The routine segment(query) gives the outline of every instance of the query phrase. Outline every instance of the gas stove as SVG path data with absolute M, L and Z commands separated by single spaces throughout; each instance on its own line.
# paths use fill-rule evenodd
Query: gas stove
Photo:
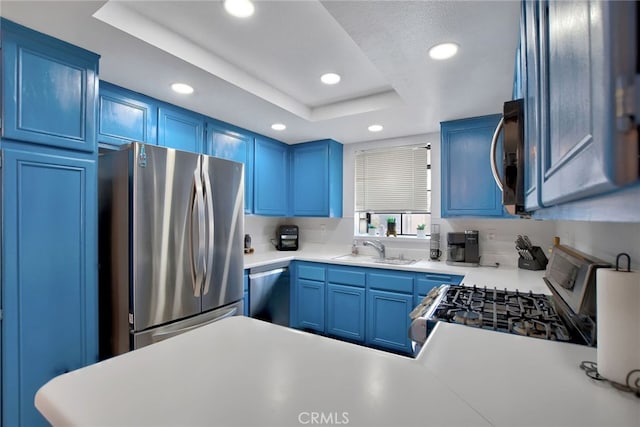
M 574 343 L 595 346 L 596 329 L 595 316 L 595 268 L 611 266 L 609 264 L 568 247 L 559 245 L 554 248 L 543 279 L 551 291 L 551 295 L 522 291 L 463 285 L 444 285 L 434 288 L 410 314 L 412 321 L 409 333 L 415 348 L 422 345 L 436 322 L 442 321 L 541 339 Z

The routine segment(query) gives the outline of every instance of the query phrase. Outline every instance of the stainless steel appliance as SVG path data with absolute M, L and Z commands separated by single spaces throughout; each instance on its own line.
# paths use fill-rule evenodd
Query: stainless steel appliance
M 100 299 L 100 346 L 101 359 L 145 346 L 225 317 L 243 314 L 243 234 L 244 177 L 242 164 L 198 154 L 138 143 L 132 143 L 117 151 L 103 151 L 99 157 Z
M 503 108 L 503 115 L 494 134 L 491 146 L 491 167 L 494 179 L 502 192 L 502 201 L 507 212 L 513 215 L 528 215 L 524 208 L 524 176 L 525 172 L 524 163 L 524 103 L 523 98 L 511 101 L 505 102 Z M 501 170 L 504 178 L 500 178 L 496 161 L 496 152 L 501 129 L 503 133 L 503 152 Z
M 289 261 L 285 262 L 252 268 L 249 273 L 249 316 L 255 318 L 284 326 L 289 326 L 290 284 L 290 277 L 288 269 Z
M 451 265 L 478 266 L 480 262 L 479 247 L 479 232 L 476 230 L 467 230 L 463 232 L 451 232 L 447 234 L 447 259 L 446 263 Z
M 299 231 L 298 226 L 294 225 L 279 225 L 276 230 L 276 249 L 283 251 L 293 251 L 298 250 L 299 244 Z
M 417 352 L 436 322 L 440 321 L 456 323 L 486 329 L 544 339 L 569 342 L 592 346 L 596 345 L 595 277 L 597 268 L 610 267 L 610 264 L 566 246 L 559 245 L 554 247 L 543 280 L 551 291 L 551 295 L 472 286 L 465 284 L 460 286 L 444 285 L 433 289 L 410 314 L 412 321 L 409 333 Z

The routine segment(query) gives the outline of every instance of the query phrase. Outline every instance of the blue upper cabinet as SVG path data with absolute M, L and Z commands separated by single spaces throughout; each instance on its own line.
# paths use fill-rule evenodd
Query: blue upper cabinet
M 540 187 L 542 204 L 549 206 L 607 192 L 620 186 L 638 180 L 638 162 L 625 153 L 633 154 L 629 147 L 637 146 L 637 135 L 630 119 L 631 111 L 625 109 L 631 97 L 636 70 L 637 40 L 634 34 L 637 2 L 616 2 L 586 1 L 582 2 L 551 1 L 539 3 L 541 64 L 540 80 L 541 86 L 542 118 Z M 569 32 L 567 23 L 571 23 Z
M 441 122 L 441 142 L 442 158 L 441 162 L 442 172 L 441 213 L 442 217 L 466 216 L 483 217 L 501 217 L 505 215 L 502 203 L 502 195 L 493 178 L 490 165 L 490 150 L 492 138 L 500 119 L 500 115 L 485 116 L 446 122 Z
M 272 140 L 259 137 L 255 137 L 254 190 L 254 213 L 259 215 L 272 216 L 287 216 L 289 211 L 288 206 L 289 171 L 289 147 L 285 144 Z
M 521 60 L 524 79 L 523 83 L 524 113 L 525 171 L 525 210 L 533 211 L 543 206 L 540 197 L 539 186 L 541 119 L 540 81 L 539 83 L 540 65 L 539 10 L 537 1 L 526 1 L 522 3 L 521 18 Z
M 1 237 L 3 254 L 1 272 L 2 286 L 2 408 L 2 424 L 6 426 L 48 426 L 33 404 L 36 391 L 48 381 L 61 374 L 96 362 L 98 354 L 97 242 L 97 161 L 93 159 L 79 159 L 72 151 L 53 150 L 42 147 L 41 153 L 34 153 L 31 144 L 6 143 L 3 153 L 3 165 L 1 169 L 3 233 Z
M 2 137 L 16 140 L 87 152 L 95 152 L 97 147 L 95 122 L 96 112 L 96 96 L 98 88 L 98 55 L 2 19 L 1 24 L 3 81 L 2 86 L 3 122 Z
M 521 44 L 519 44 L 516 50 L 516 55 L 514 63 L 514 77 L 512 93 L 512 99 L 518 99 L 523 97 L 523 71 L 521 57 L 522 53 L 521 48 Z
M 203 153 L 204 125 L 204 121 L 203 116 L 174 106 L 163 104 L 158 108 L 158 145 L 197 153 Z
M 98 142 L 113 145 L 119 145 L 137 141 L 157 145 L 157 130 L 158 108 L 151 99 L 103 81 L 99 85 L 98 112 Z
M 293 216 L 324 217 L 342 217 L 342 182 L 343 160 L 343 145 L 333 140 L 323 140 L 314 142 L 299 144 L 291 146 L 292 156 L 291 202 Z
M 209 119 L 206 123 L 205 149 L 205 153 L 218 157 L 239 162 L 244 164 L 245 180 L 245 213 L 253 213 L 253 198 L 254 150 L 254 138 L 237 130 L 232 130 Z

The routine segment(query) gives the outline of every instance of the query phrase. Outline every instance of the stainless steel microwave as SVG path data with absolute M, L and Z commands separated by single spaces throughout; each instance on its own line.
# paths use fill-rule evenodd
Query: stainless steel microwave
M 511 100 L 504 103 L 503 114 L 494 134 L 491 146 L 491 167 L 494 178 L 502 193 L 502 203 L 509 214 L 515 215 L 528 216 L 524 206 L 525 198 L 524 190 L 525 172 L 524 121 L 524 99 Z M 499 137 L 501 132 L 503 136 L 503 151 L 500 174 L 496 160 L 496 154 Z

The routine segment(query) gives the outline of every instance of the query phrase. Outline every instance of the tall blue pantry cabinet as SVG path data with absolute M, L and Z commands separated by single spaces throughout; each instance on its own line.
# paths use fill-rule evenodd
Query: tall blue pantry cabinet
M 95 362 L 98 356 L 97 323 L 97 180 L 96 99 L 98 87 L 98 55 L 25 28 L 4 19 L 0 22 L 2 41 L 2 138 L 0 142 L 1 227 L 2 369 L 2 426 L 39 426 L 48 424 L 33 406 L 36 390 L 55 376 Z

